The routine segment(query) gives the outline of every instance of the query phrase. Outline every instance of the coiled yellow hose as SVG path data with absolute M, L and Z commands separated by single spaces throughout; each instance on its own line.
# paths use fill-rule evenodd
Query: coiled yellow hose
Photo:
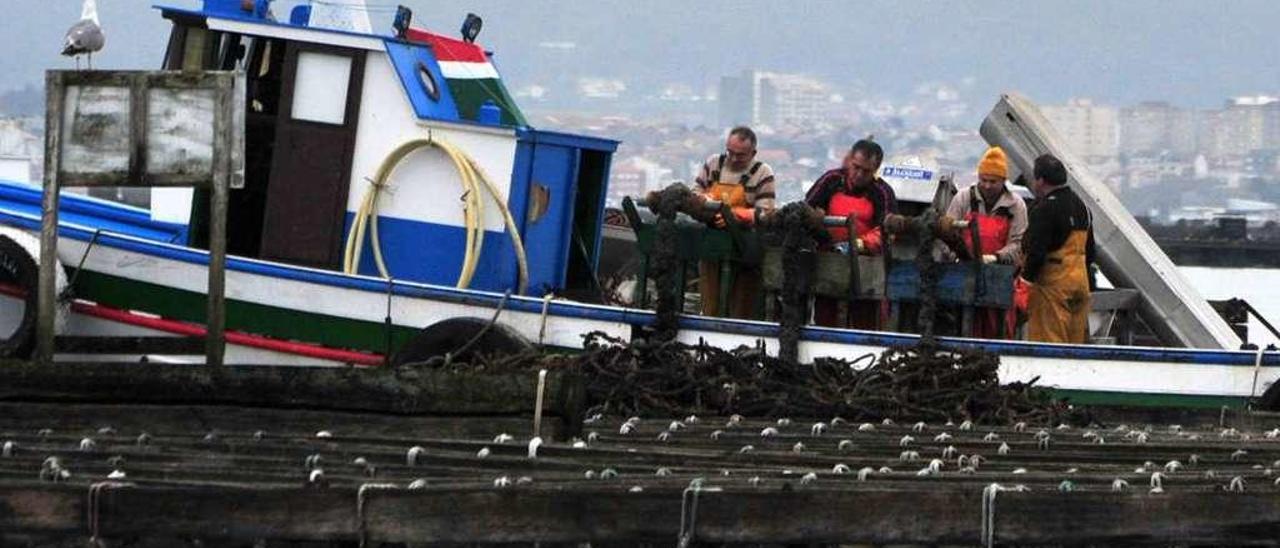
M 357 272 L 363 250 L 366 230 L 370 237 L 375 264 L 383 277 L 391 277 L 382 255 L 376 219 L 378 199 L 395 169 L 409 154 L 420 149 L 431 147 L 438 148 L 450 158 L 458 172 L 464 188 L 463 201 L 466 236 L 465 253 L 456 288 L 468 288 L 475 272 L 483 245 L 484 231 L 482 223 L 483 204 L 479 187 L 483 186 L 502 212 L 507 231 L 512 240 L 518 267 L 518 293 L 523 294 L 527 288 L 528 278 L 527 255 L 514 219 L 507 205 L 486 173 L 473 158 L 449 142 L 434 137 L 407 141 L 392 151 L 380 165 L 375 176 L 363 197 L 347 238 L 344 254 L 343 271 L 350 274 Z

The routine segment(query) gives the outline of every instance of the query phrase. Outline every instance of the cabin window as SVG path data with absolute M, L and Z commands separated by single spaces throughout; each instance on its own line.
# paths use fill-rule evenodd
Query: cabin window
M 352 66 L 352 57 L 305 51 L 298 53 L 294 95 L 291 113 L 293 119 L 339 125 L 343 125 L 345 121 L 348 88 Z

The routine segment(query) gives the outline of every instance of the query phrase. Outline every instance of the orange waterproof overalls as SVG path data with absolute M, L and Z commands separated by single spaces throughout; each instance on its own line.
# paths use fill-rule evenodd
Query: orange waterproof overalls
M 756 303 L 762 290 L 760 275 L 757 270 L 739 269 L 734 272 L 734 279 L 729 298 L 728 316 L 733 318 L 752 319 L 756 317 Z M 754 162 L 750 169 L 736 182 L 720 182 L 720 176 L 726 159 L 725 155 L 720 155 L 718 168 L 711 173 L 710 186 L 703 193 L 709 199 L 719 201 L 731 208 L 749 208 L 753 206 L 747 202 L 746 185 L 762 166 L 761 161 Z M 720 307 L 721 277 L 721 261 L 704 260 L 699 262 L 699 288 L 702 314 L 708 316 L 718 316 Z
M 1048 255 L 1046 262 L 1034 284 L 1030 287 L 1027 338 L 1033 341 L 1084 344 L 1088 337 L 1088 316 L 1091 305 L 1091 300 L 1086 259 L 1088 229 L 1078 229 L 1071 232 L 1062 246 Z

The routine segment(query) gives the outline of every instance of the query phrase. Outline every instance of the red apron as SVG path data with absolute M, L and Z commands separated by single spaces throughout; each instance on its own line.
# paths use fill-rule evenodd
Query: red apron
M 827 215 L 846 217 L 853 216 L 855 237 L 863 240 L 866 253 L 878 255 L 881 251 L 881 228 L 875 224 L 875 216 L 874 193 L 868 192 L 866 196 L 856 196 L 837 191 L 828 201 Z M 814 301 L 814 320 L 817 325 L 832 327 L 848 327 L 872 330 L 879 328 L 887 311 L 887 302 L 881 301 L 877 307 L 874 303 L 861 302 L 860 304 L 850 303 L 846 321 L 841 321 L 839 310 L 839 300 L 819 297 Z M 827 227 L 833 242 L 851 241 L 846 226 L 839 227 Z
M 982 255 L 993 255 L 1007 244 L 1011 225 L 1011 215 L 1007 209 L 999 208 L 988 214 L 979 213 L 979 206 L 975 190 L 971 190 L 970 211 L 966 217 L 969 222 L 977 223 L 979 235 L 978 250 L 974 249 L 970 231 L 965 231 L 963 240 L 972 257 L 976 260 L 981 260 Z M 991 339 L 1001 338 L 1010 339 L 1014 338 L 1014 329 L 1016 322 L 1017 300 L 1018 287 L 1015 281 L 1015 306 L 1008 310 L 989 308 L 980 308 L 976 310 L 973 325 L 972 337 Z M 1003 313 L 1004 318 L 1002 334 L 1000 317 Z
M 875 207 L 873 201 L 873 197 L 869 192 L 867 196 L 856 196 L 837 191 L 831 198 L 828 204 L 827 215 L 844 217 L 853 216 L 856 238 L 862 238 L 867 253 L 878 254 L 881 248 L 880 226 L 874 225 Z M 829 227 L 828 230 L 833 242 L 850 241 L 847 228 L 842 227 Z

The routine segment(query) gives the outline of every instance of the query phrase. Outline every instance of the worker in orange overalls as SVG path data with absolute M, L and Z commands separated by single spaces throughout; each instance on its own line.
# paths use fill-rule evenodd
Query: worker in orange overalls
M 896 209 L 896 204 L 880 187 L 881 183 L 875 175 L 885 154 L 879 144 L 866 139 L 856 142 L 846 156 L 842 168 L 833 169 L 823 174 L 808 190 L 805 201 L 811 207 L 822 209 L 828 215 L 846 217 L 853 216 L 855 234 L 849 235 L 846 227 L 828 227 L 829 242 L 824 249 L 871 255 L 881 255 L 883 243 L 882 227 L 886 213 Z M 848 326 L 859 329 L 877 329 L 880 325 L 882 306 L 855 306 L 851 303 Z M 839 301 L 827 298 L 815 298 L 814 320 L 817 325 L 837 327 L 846 325 L 839 318 Z
M 1027 338 L 1032 341 L 1082 344 L 1088 341 L 1088 315 L 1090 310 L 1092 281 L 1089 267 L 1094 261 L 1095 253 L 1090 214 L 1087 207 L 1067 185 L 1067 171 L 1061 161 L 1046 153 L 1035 160 L 1032 189 L 1039 200 L 1029 213 L 1029 225 L 1024 240 L 1024 265 L 1023 276 L 1029 285 Z
M 1008 160 L 1001 147 L 991 147 L 985 152 L 978 165 L 979 182 L 955 194 L 945 214 L 954 219 L 964 219 L 978 226 L 979 243 L 975 246 L 969 230 L 963 230 L 962 239 L 971 257 L 987 264 L 997 263 L 1011 265 L 1018 264 L 1021 259 L 1021 244 L 1028 225 L 1028 212 L 1023 200 L 1007 188 Z M 1009 310 L 991 309 L 979 309 L 975 315 L 972 336 L 980 338 L 1013 338 L 1016 324 L 1016 310 L 1012 306 Z M 944 257 L 954 260 L 954 256 L 944 247 Z
M 710 199 L 723 202 L 729 206 L 736 220 L 749 226 L 753 225 L 759 214 L 772 211 L 775 207 L 775 182 L 772 168 L 766 163 L 755 159 L 757 151 L 757 136 L 749 127 L 740 126 L 731 129 L 726 139 L 725 152 L 710 156 L 703 165 L 695 181 L 700 191 Z M 735 272 L 728 311 L 730 317 L 751 319 L 756 317 L 756 303 L 761 292 L 761 278 L 758 268 L 748 268 L 740 266 Z M 718 315 L 719 308 L 721 265 L 719 261 L 704 260 L 699 263 L 699 290 L 701 294 L 703 315 Z M 717 228 L 723 228 L 727 222 L 717 213 L 714 223 Z

